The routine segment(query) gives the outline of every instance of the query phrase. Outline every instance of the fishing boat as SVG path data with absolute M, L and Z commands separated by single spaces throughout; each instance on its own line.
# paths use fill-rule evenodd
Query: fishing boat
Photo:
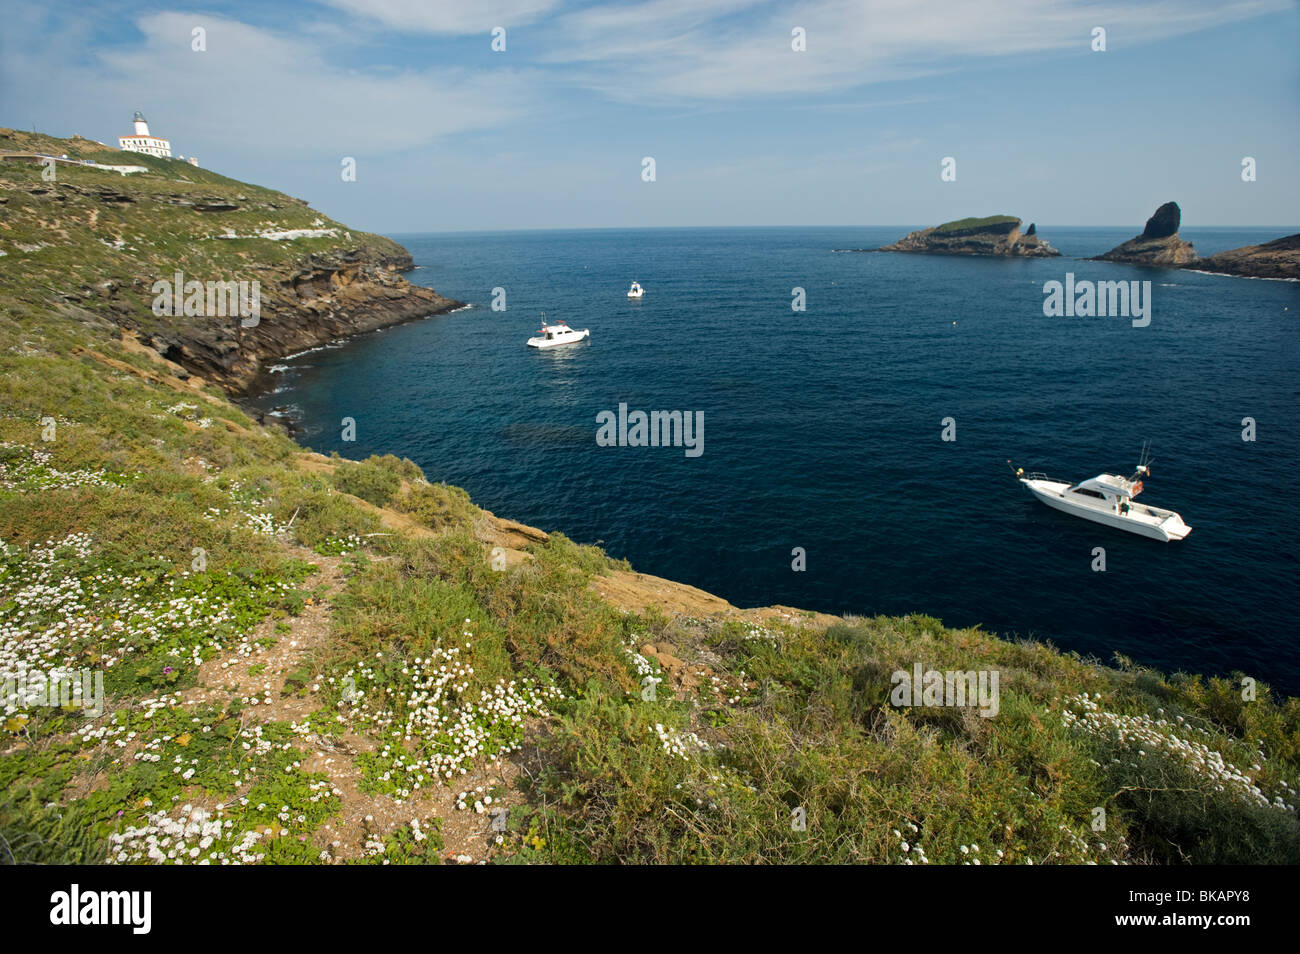
M 562 321 L 555 324 L 545 324 L 545 316 L 543 312 L 543 324 L 536 336 L 527 339 L 526 346 L 542 349 L 577 343 L 589 337 L 589 328 L 578 331 L 571 328 Z
M 639 298 L 643 296 L 644 292 L 638 282 L 634 281 L 631 285 L 626 297 L 633 298 Z
M 1134 474 L 1128 477 L 1104 473 L 1077 483 L 1058 480 L 1041 473 L 1026 474 L 1022 468 L 1013 468 L 1017 477 L 1033 496 L 1048 506 L 1065 513 L 1165 542 L 1183 540 L 1192 530 L 1175 511 L 1135 502 L 1135 498 L 1144 490 L 1144 478 L 1150 478 L 1150 463 L 1148 446 L 1144 444 L 1140 462 Z

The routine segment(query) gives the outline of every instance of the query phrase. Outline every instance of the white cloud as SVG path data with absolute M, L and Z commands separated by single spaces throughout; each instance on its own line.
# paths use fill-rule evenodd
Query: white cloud
M 875 82 L 901 80 L 958 69 L 972 60 L 1050 52 L 1088 52 L 1094 25 L 1107 28 L 1110 48 L 1124 48 L 1286 8 L 1290 0 L 1150 0 L 1102 5 L 1074 0 L 811 0 L 778 9 L 752 0 L 643 0 L 616 6 L 595 6 L 562 16 L 556 25 L 563 38 L 551 44 L 548 61 L 572 66 L 571 80 L 621 100 L 650 103 L 688 99 L 733 99 L 757 95 L 836 92 Z M 791 30 L 799 26 L 807 32 L 807 52 L 791 51 Z
M 374 20 L 392 29 L 436 34 L 461 34 L 486 33 L 499 25 L 507 29 L 532 23 L 555 8 L 560 0 L 321 0 L 326 4 L 360 17 Z
M 531 106 L 535 84 L 523 70 L 472 71 L 451 67 L 382 71 L 350 69 L 333 60 L 319 34 L 277 32 L 210 15 L 169 12 L 142 17 L 136 24 L 144 39 L 128 47 L 112 47 L 92 59 L 51 72 L 37 66 L 58 44 L 7 52 L 5 72 L 16 86 L 26 86 L 29 95 L 47 101 L 42 114 L 88 113 L 87 103 L 97 104 L 102 115 L 121 117 L 114 128 L 100 132 L 114 137 L 127 130 L 131 110 L 143 109 L 156 134 L 172 138 L 174 151 L 190 153 L 213 148 L 286 159 L 375 154 L 420 146 L 447 135 L 497 127 Z M 201 25 L 206 31 L 206 53 L 191 50 L 191 30 Z M 27 84 L 23 75 L 40 79 Z

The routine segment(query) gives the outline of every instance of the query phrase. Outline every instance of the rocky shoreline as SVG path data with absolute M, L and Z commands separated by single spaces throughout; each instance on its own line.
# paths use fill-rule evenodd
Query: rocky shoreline
M 1300 232 L 1264 244 L 1247 246 L 1216 254 L 1183 267 L 1215 274 L 1244 277 L 1300 281 Z
M 271 362 L 346 337 L 454 310 L 464 304 L 407 281 L 401 273 L 414 267 L 409 253 L 399 247 L 400 255 L 359 247 L 314 254 L 292 269 L 264 266 L 257 271 L 261 284 L 262 314 L 255 327 L 242 327 L 239 322 L 202 324 L 147 333 L 137 330 L 137 336 L 159 354 L 233 394 L 247 394 L 256 387 Z

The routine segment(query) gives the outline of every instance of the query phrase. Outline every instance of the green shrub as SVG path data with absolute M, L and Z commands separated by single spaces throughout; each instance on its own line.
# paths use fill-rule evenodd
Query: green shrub
M 386 506 L 401 486 L 402 477 L 378 458 L 372 457 L 364 461 L 358 462 L 340 460 L 331 476 L 331 482 L 336 489 L 360 498 L 379 507 Z

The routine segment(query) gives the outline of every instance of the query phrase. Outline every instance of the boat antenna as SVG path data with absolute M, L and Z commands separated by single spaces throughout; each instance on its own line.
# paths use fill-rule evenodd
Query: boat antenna
M 1153 461 L 1150 452 L 1150 440 L 1148 439 L 1143 442 L 1137 473 L 1139 475 L 1145 474 L 1149 475 L 1151 470 L 1150 466 Z

